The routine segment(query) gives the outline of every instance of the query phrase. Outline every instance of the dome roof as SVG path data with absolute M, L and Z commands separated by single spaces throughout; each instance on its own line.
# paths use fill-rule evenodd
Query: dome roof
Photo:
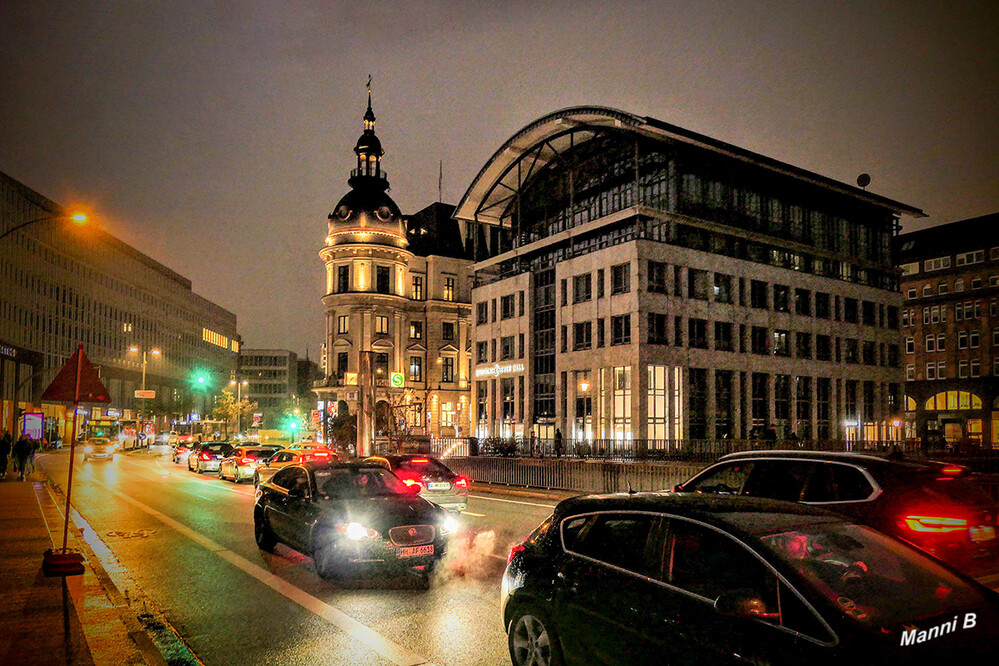
M 380 157 L 385 154 L 380 141 L 373 131 L 365 130 L 363 134 L 359 137 L 354 148 L 354 152 L 359 155 L 372 155 Z

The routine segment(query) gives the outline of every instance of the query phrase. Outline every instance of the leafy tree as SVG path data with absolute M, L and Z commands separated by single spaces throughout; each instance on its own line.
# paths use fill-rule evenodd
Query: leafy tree
M 257 408 L 257 402 L 251 403 L 246 397 L 237 402 L 232 392 L 224 388 L 220 395 L 216 397 L 214 408 L 211 417 L 224 423 L 224 437 L 228 440 L 228 430 L 231 422 L 237 428 L 240 421 L 246 424 L 248 418 L 252 418 L 252 415 Z

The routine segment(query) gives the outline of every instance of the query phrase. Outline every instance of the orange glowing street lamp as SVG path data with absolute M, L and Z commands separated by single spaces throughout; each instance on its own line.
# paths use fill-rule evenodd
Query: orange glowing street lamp
M 32 224 L 50 220 L 69 220 L 78 225 L 82 225 L 86 223 L 88 218 L 84 213 L 74 213 L 66 215 L 49 215 L 36 218 L 20 224 L 11 228 L 0 235 L 1 239 L 11 234 Z

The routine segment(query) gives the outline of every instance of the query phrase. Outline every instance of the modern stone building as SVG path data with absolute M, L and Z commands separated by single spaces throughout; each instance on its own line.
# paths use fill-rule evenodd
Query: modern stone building
M 919 209 L 658 120 L 600 107 L 573 107 L 542 117 L 515 134 L 484 164 L 454 213 L 473 230 L 474 273 L 472 345 L 473 427 L 478 436 L 553 436 L 556 429 L 574 440 L 644 440 L 650 448 L 668 448 L 675 439 L 748 438 L 772 428 L 771 436 L 810 439 L 886 440 L 900 437 L 902 371 L 898 272 L 892 263 L 891 242 L 900 215 L 923 216 Z
M 298 392 L 298 355 L 290 350 L 245 348 L 240 353 L 239 368 L 236 379 L 241 382 L 248 382 L 242 388 L 241 395 L 250 401 L 257 403 L 257 412 L 262 415 L 258 427 L 269 428 L 280 428 L 281 411 Z
M 903 301 L 901 321 L 904 335 L 905 393 L 907 434 L 938 445 L 944 439 L 950 446 L 968 440 L 994 448 L 999 444 L 999 263 L 999 212 L 988 215 L 937 226 L 901 235 L 896 238 L 898 262 L 902 270 L 901 286 Z
M 160 427 L 166 427 L 169 420 L 183 419 L 205 401 L 192 389 L 191 377 L 196 373 L 207 378 L 206 392 L 219 391 L 234 369 L 239 347 L 236 315 L 192 292 L 191 281 L 98 228 L 96 221 L 78 228 L 65 218 L 71 212 L 5 174 L 0 173 L 0 235 L 0 280 L 0 397 L 2 401 L 2 426 L 12 430 L 17 409 L 37 410 L 64 424 L 65 410 L 59 405 L 38 406 L 41 393 L 80 344 L 98 369 L 113 401 L 107 407 L 125 419 L 137 416 L 140 408 L 158 417 Z M 157 394 L 144 403 L 134 395 L 141 388 L 145 356 L 145 388 Z M 31 222 L 21 230 L 13 228 Z
M 381 167 L 382 147 L 374 131 L 375 120 L 369 95 L 363 133 L 353 149 L 358 159 L 348 181 L 351 190 L 339 200 L 329 218 L 324 247 L 320 252 L 326 271 L 324 369 L 326 378 L 314 388 L 331 411 L 357 411 L 367 389 L 376 433 L 384 436 L 401 433 L 440 436 L 468 435 L 471 264 L 461 228 L 451 217 L 453 207 L 438 202 L 407 218 L 388 194 L 389 182 Z

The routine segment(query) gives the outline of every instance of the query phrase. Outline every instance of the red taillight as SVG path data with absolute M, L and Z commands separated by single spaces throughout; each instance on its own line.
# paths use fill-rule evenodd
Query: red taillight
M 415 458 L 410 460 L 412 463 L 421 464 L 425 464 L 429 462 L 429 459 L 425 458 Z
M 315 452 L 313 455 L 317 458 L 324 458 L 329 457 L 330 454 L 327 452 Z
M 454 484 L 455 486 L 467 489 L 468 481 L 463 477 L 460 476 L 455 479 Z
M 402 482 L 408 486 L 413 487 L 417 487 L 422 485 L 418 480 L 410 478 L 401 478 Z
M 938 516 L 914 515 L 909 515 L 904 518 L 904 522 L 907 527 L 914 532 L 931 533 L 944 533 L 965 530 L 968 526 L 967 520 L 959 518 Z
M 211 460 L 211 456 L 208 452 L 204 452 L 201 454 L 201 458 L 206 461 Z
M 246 465 L 255 462 L 255 460 L 251 458 L 242 458 L 240 462 L 241 464 Z
M 944 475 L 951 477 L 958 476 L 964 474 L 968 469 L 964 467 L 959 465 L 947 465 L 941 470 Z
M 515 555 L 522 552 L 526 550 L 526 546 L 522 543 L 516 545 L 512 547 L 508 556 L 508 564 L 511 563 Z

